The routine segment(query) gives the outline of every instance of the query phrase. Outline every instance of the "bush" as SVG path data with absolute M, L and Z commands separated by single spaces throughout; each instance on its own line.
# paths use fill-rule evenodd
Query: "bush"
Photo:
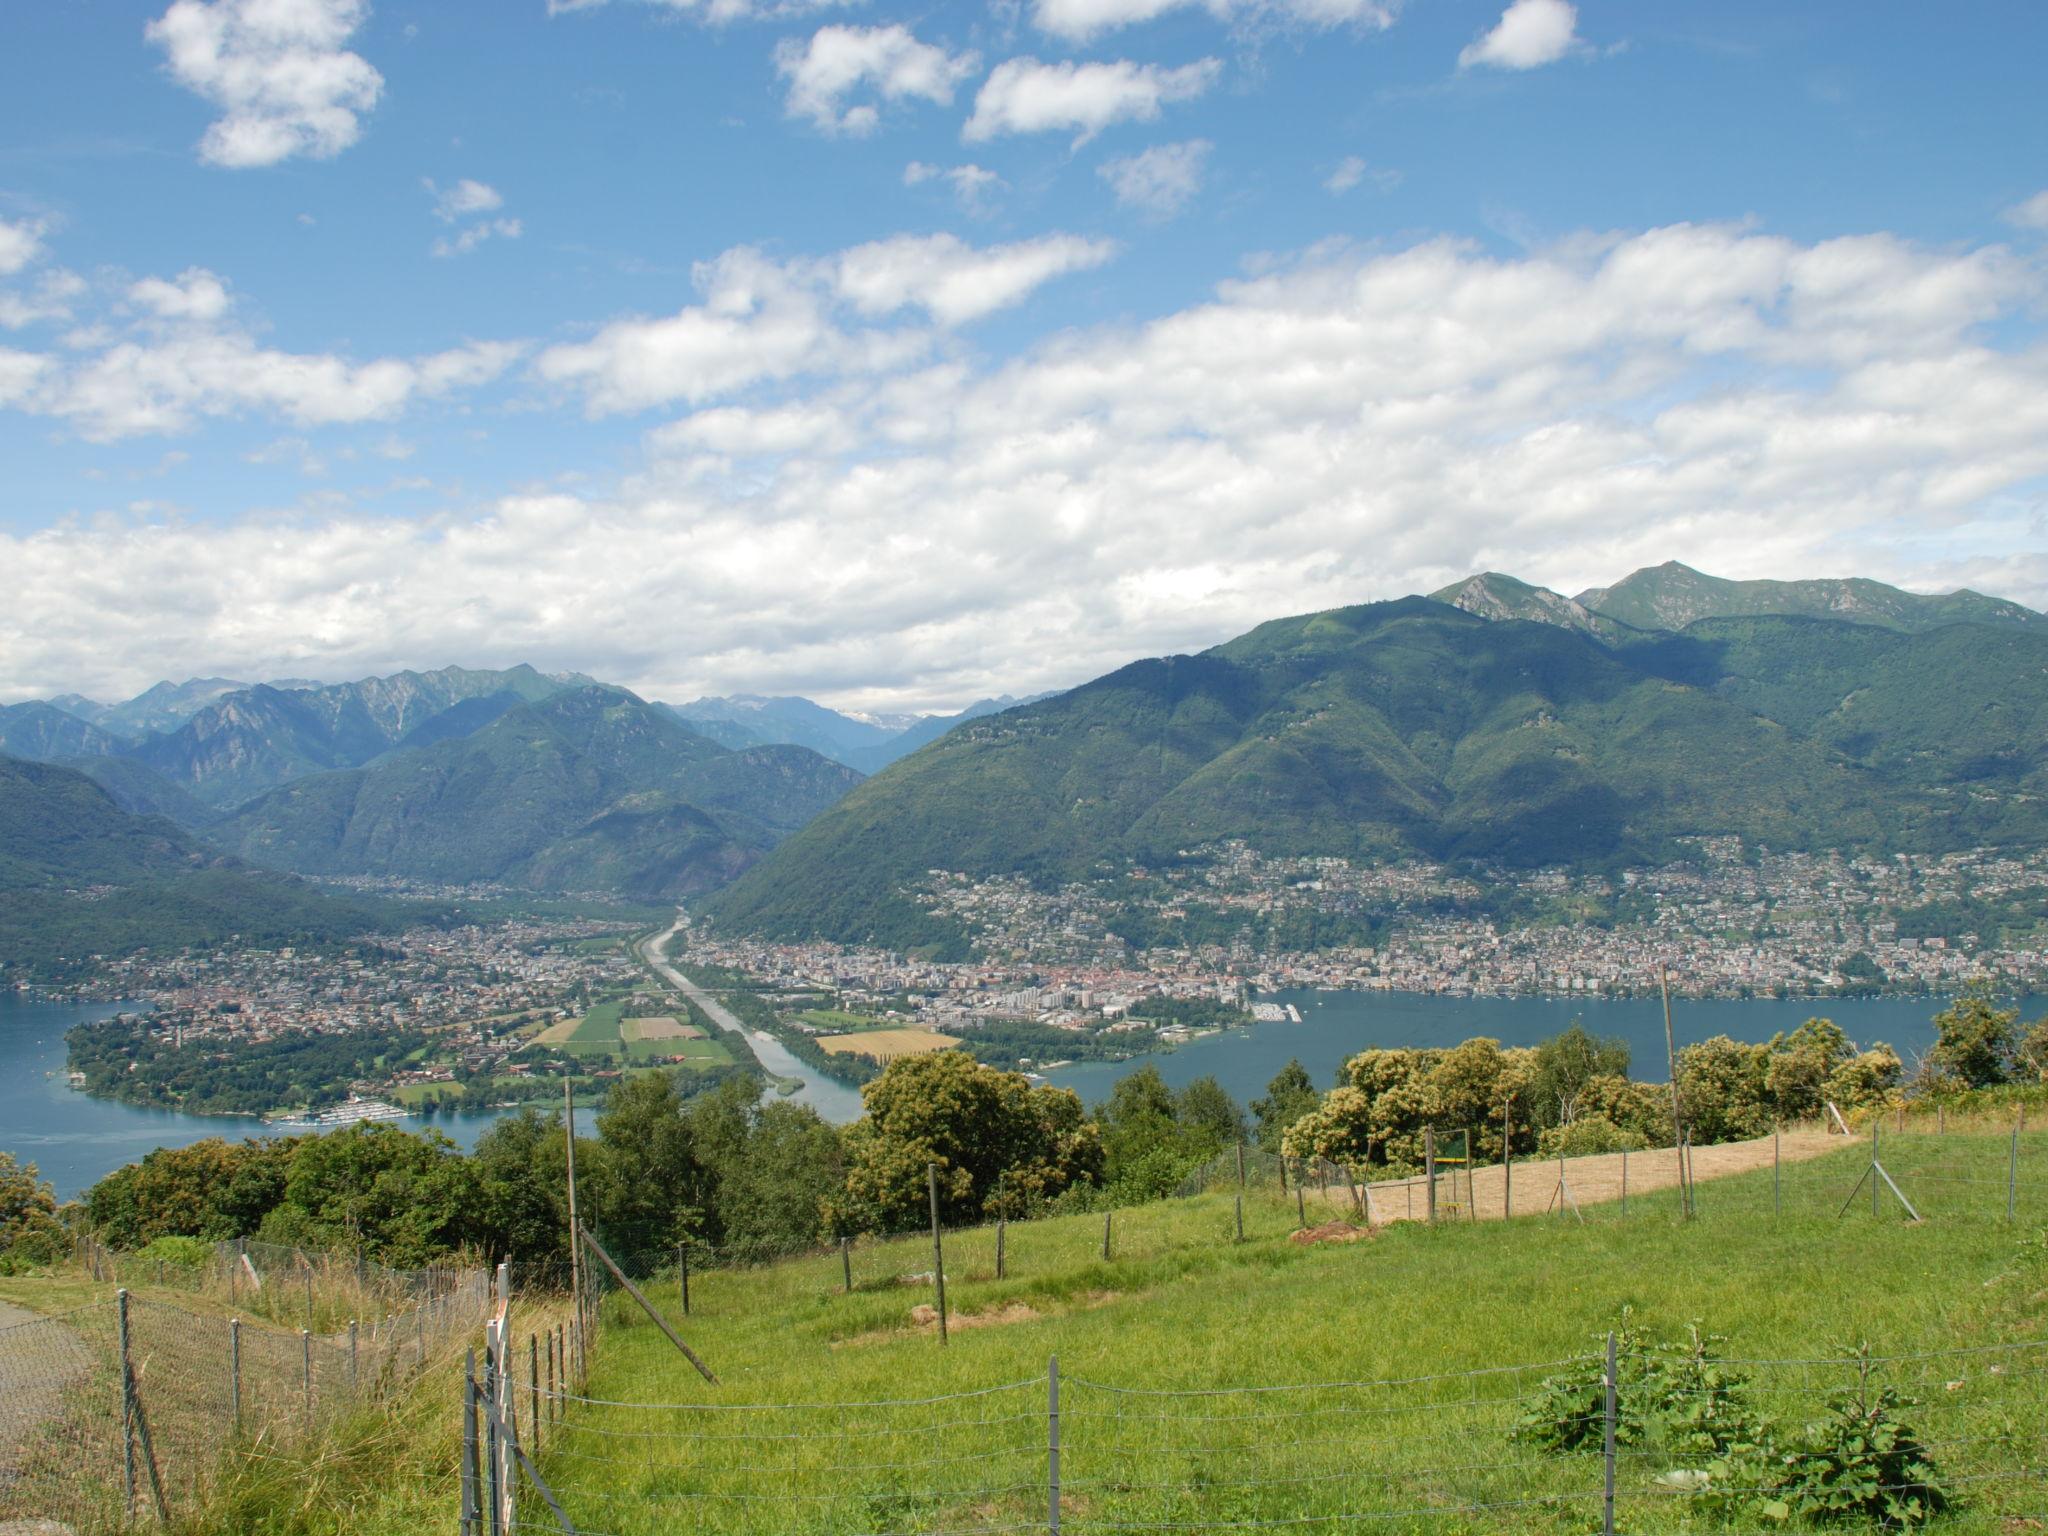
M 1624 1129 L 1602 1114 L 1582 1115 L 1570 1123 L 1547 1128 L 1539 1136 L 1538 1153 L 1545 1158 L 1586 1156 L 1640 1150 L 1648 1144 L 1641 1132 Z
M 1939 1469 L 1913 1429 L 1900 1420 L 1900 1411 L 1914 1405 L 1887 1386 L 1872 1393 L 1868 1344 L 1856 1349 L 1861 1374 L 1857 1388 L 1830 1396 L 1827 1417 L 1806 1427 L 1801 1443 L 1785 1457 L 1774 1497 L 1762 1502 L 1761 1513 L 1779 1521 L 1799 1515 L 1818 1522 L 1874 1522 L 1886 1528 L 1912 1528 L 1946 1508 L 1952 1500 L 1939 1483 Z
M 213 1243 L 201 1238 L 178 1236 L 159 1236 L 137 1251 L 136 1258 L 176 1265 L 189 1269 L 198 1269 L 208 1265 L 215 1251 Z

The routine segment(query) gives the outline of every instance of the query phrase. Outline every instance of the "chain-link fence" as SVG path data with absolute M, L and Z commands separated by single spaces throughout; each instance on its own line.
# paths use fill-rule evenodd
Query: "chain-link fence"
M 328 1330 L 287 1332 L 264 1322 L 127 1293 L 61 1315 L 0 1329 L 0 1520 L 53 1520 L 81 1534 L 117 1530 L 142 1513 L 165 1519 L 197 1508 L 225 1449 L 258 1442 L 287 1445 L 319 1431 L 338 1415 L 395 1389 L 456 1341 L 473 1335 L 488 1309 L 488 1280 L 484 1272 L 447 1270 L 407 1304 Z M 316 1302 L 318 1317 L 339 1303 Z

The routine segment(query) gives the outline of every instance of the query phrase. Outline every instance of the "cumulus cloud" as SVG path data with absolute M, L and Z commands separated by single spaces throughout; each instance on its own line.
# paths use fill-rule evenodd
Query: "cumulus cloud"
M 670 14 L 689 18 L 708 25 L 720 26 L 743 22 L 788 19 L 859 4 L 862 0 L 640 0 L 644 4 Z M 551 16 L 596 10 L 609 4 L 611 0 L 547 0 L 547 12 Z
M 1323 183 L 1324 189 L 1334 195 L 1342 195 L 1369 181 L 1380 192 L 1391 191 L 1400 184 L 1402 177 L 1398 171 L 1373 167 L 1360 156 L 1348 156 L 1338 163 Z
M 1149 21 L 1175 10 L 1200 8 L 1221 22 L 1305 26 L 1324 29 L 1345 25 L 1378 30 L 1392 26 L 1398 14 L 1397 0 L 1034 0 L 1032 18 L 1037 28 L 1072 42 L 1087 42 L 1105 32 Z
M 961 207 L 969 213 L 979 215 L 988 212 L 995 194 L 1007 188 L 1007 182 L 993 171 L 972 163 L 946 167 L 919 161 L 912 161 L 904 168 L 903 179 L 905 186 L 918 186 L 936 180 L 945 182 L 952 190 Z
M 1119 203 L 1158 218 L 1168 218 L 1180 212 L 1200 189 L 1212 143 L 1200 139 L 1155 146 L 1135 155 L 1111 159 L 1098 168 L 1098 175 L 1110 185 Z
M 362 115 L 373 109 L 382 93 L 383 77 L 364 59 L 344 46 L 368 16 L 367 0 L 179 0 L 145 29 L 148 40 L 163 50 L 172 78 L 222 111 L 200 141 L 201 159 L 231 168 L 268 166 L 298 155 L 329 159 L 358 141 Z
M 475 215 L 494 212 L 503 207 L 503 197 L 494 187 L 473 179 L 463 178 L 448 188 L 441 188 L 430 177 L 422 182 L 434 201 L 434 216 L 444 222 L 453 223 Z
M 186 270 L 175 279 L 148 277 L 133 283 L 128 290 L 128 299 L 134 304 L 159 319 L 209 322 L 217 320 L 227 312 L 230 303 L 226 285 L 215 273 L 197 267 Z
M 2044 190 L 2007 209 L 2003 217 L 2016 227 L 2037 230 L 2048 230 L 2048 190 Z
M 525 349 L 519 342 L 472 343 L 425 356 L 356 362 L 336 354 L 293 352 L 261 345 L 236 317 L 234 296 L 224 278 L 197 266 L 170 278 L 148 275 L 117 290 L 103 318 L 67 333 L 62 357 L 11 352 L 0 374 L 0 403 L 59 421 L 94 442 L 187 431 L 205 419 L 242 417 L 281 418 L 303 427 L 393 418 L 412 402 L 479 387 L 502 375 Z M 88 287 L 71 273 L 49 273 L 35 295 L 43 307 L 26 318 L 67 318 Z M 0 324 L 12 324 L 34 305 L 0 293 Z
M 947 233 L 923 237 L 901 236 L 852 248 L 837 258 L 835 291 L 865 316 L 887 315 L 909 307 L 921 308 L 940 325 L 961 325 L 1017 304 L 1043 284 L 1058 277 L 1103 265 L 1116 253 L 1113 242 L 1061 235 L 978 249 Z
M 893 369 L 926 352 L 931 338 L 919 327 L 868 325 L 914 310 L 942 328 L 965 324 L 1015 304 L 1055 277 L 1099 265 L 1114 254 L 1113 243 L 1061 235 L 979 249 L 950 234 L 896 237 L 863 245 L 827 258 L 779 261 L 753 248 L 737 248 L 693 269 L 702 300 L 670 316 L 615 320 L 586 341 L 549 347 L 535 362 L 538 378 L 580 392 L 593 415 L 632 411 L 677 401 L 700 404 L 761 384 L 808 376 L 820 379 Z
M 836 25 L 820 28 L 806 43 L 787 38 L 776 50 L 776 67 L 787 84 L 786 109 L 790 116 L 808 118 L 824 131 L 858 136 L 873 132 L 880 124 L 880 108 L 871 101 L 848 106 L 848 97 L 866 90 L 885 103 L 916 99 L 940 105 L 950 104 L 957 86 L 979 69 L 979 56 L 972 52 L 954 55 L 939 46 L 919 42 L 907 28 L 893 24 L 867 28 Z
M 0 276 L 13 276 L 41 258 L 44 253 L 43 236 L 47 226 L 41 221 L 10 221 L 0 218 Z
M 653 430 L 646 468 L 599 492 L 503 495 L 418 522 L 381 515 L 305 516 L 282 538 L 275 521 L 92 521 L 1 537 L 0 698 L 73 687 L 111 695 L 173 671 L 353 675 L 431 661 L 572 665 L 664 698 L 744 688 L 819 694 L 866 708 L 915 707 L 1082 680 L 1134 657 L 1208 645 L 1276 615 L 1432 589 L 1475 568 L 1504 569 L 1569 591 L 1669 557 L 1734 576 L 1866 573 L 1920 588 L 1969 583 L 2048 604 L 2048 570 L 2030 502 L 2048 466 L 2048 347 L 2024 321 L 2048 298 L 2043 266 L 1998 248 L 1934 249 L 1883 234 L 1805 243 L 1742 227 L 1679 225 L 1565 240 L 1508 258 L 1445 239 L 1396 248 L 1320 249 L 1146 323 L 1068 332 L 999 364 L 946 348 L 904 353 L 854 380 L 806 371 L 820 331 L 847 341 L 835 259 L 799 272 L 755 254 L 721 259 L 693 313 L 748 324 L 769 311 L 810 317 L 767 376 L 751 334 L 717 346 L 615 347 L 643 371 L 581 376 L 575 387 L 684 400 L 706 364 L 748 365 L 754 396 L 716 403 Z M 0 391 L 40 390 L 39 363 L 0 351 Z
M 1568 0 L 1513 0 L 1494 27 L 1461 51 L 1458 62 L 1461 68 L 1480 67 L 1526 70 L 1556 62 L 1581 45 L 1576 35 L 1577 11 Z
M 1028 56 L 1010 59 L 997 66 L 982 84 L 962 136 L 971 143 L 1007 134 L 1074 131 L 1076 148 L 1116 121 L 1156 121 L 1164 104 L 1193 99 L 1208 91 L 1221 72 L 1220 62 L 1212 58 L 1176 68 L 1127 61 L 1046 63 Z

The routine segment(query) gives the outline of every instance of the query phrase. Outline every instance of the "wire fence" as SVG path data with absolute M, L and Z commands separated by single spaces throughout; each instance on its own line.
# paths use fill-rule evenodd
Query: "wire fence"
M 488 1282 L 483 1272 L 446 1270 L 411 1290 L 409 1303 L 347 1322 L 337 1330 L 289 1332 L 237 1316 L 207 1313 L 127 1291 L 61 1315 L 0 1329 L 0 1522 L 54 1520 L 78 1534 L 115 1530 L 150 1515 L 164 1523 L 200 1507 L 225 1450 L 257 1444 L 293 1444 L 318 1433 L 343 1413 L 395 1391 L 457 1340 L 471 1336 L 487 1310 Z M 315 1309 L 322 1315 L 338 1303 L 325 1299 Z
M 862 1531 L 977 1536 L 1008 1532 L 1120 1533 L 1337 1527 L 1442 1532 L 1757 1529 L 1829 1505 L 1830 1519 L 1867 1529 L 1918 1524 L 1942 1506 L 1976 1515 L 1983 1530 L 2024 1530 L 2048 1508 L 2047 1341 L 1900 1356 L 1730 1360 L 1677 1345 L 1654 1350 L 1626 1336 L 1613 1354 L 1396 1379 L 1174 1388 L 1062 1374 L 1055 1358 L 1041 1375 L 945 1396 L 862 1402 L 625 1402 L 558 1389 L 541 1396 L 528 1475 L 500 1521 L 479 1506 L 469 1530 L 639 1536 L 682 1529 L 715 1533 Z M 1860 1462 L 1852 1443 L 1890 1444 L 1893 1454 Z

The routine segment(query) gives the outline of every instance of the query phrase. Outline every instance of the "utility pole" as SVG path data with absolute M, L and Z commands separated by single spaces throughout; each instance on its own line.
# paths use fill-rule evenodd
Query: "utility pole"
M 1672 1022 L 1668 984 L 1668 966 L 1660 962 L 1660 990 L 1662 998 L 1674 1126 L 1674 1147 L 1678 1150 L 1682 1208 L 1685 1218 L 1689 1220 L 1692 1214 L 1692 1200 L 1684 1150 L 1684 1128 L 1675 1053 L 1675 1039 Z

